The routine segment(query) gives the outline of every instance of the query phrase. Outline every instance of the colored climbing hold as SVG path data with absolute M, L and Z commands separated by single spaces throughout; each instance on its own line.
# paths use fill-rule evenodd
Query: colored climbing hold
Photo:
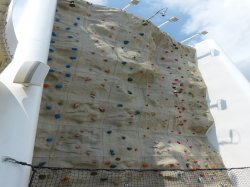
M 145 168 L 149 167 L 149 164 L 145 162 L 143 164 L 144 169 Z
M 43 88 L 48 88 L 50 86 L 46 83 L 44 83 Z
M 70 178 L 68 176 L 64 176 L 61 178 L 61 182 L 68 182 Z
M 113 157 L 115 154 L 114 150 L 111 149 L 110 152 L 110 153 Z
M 49 137 L 45 140 L 48 142 L 52 142 L 53 140 L 53 138 L 51 137 Z
M 50 57 L 48 57 L 48 61 L 51 61 L 53 59 Z
M 76 22 L 72 25 L 77 26 L 78 26 L 78 22 L 77 24 Z
M 63 88 L 63 84 L 56 84 L 55 87 L 56 89 L 60 89 Z
M 66 68 L 70 68 L 72 66 L 70 64 L 66 64 L 65 66 Z
M 52 36 L 56 36 L 56 32 L 52 32 Z
M 80 17 L 75 18 L 78 20 L 80 20 Z
M 108 129 L 107 134 L 111 134 L 112 132 L 113 131 L 109 130 Z
M 105 112 L 105 108 L 101 107 L 98 108 L 100 112 Z
M 65 77 L 71 77 L 71 73 L 65 73 Z
M 69 57 L 70 60 L 76 60 L 77 58 L 73 56 Z
M 66 37 L 69 38 L 70 38 L 70 39 L 74 37 L 70 35 Z
M 39 162 L 39 165 L 38 163 L 37 167 L 41 167 L 45 166 L 47 162 L 42 161 L 44 162 Z
M 130 42 L 126 40 L 122 43 L 124 43 L 126 45 Z
M 114 160 L 119 161 L 122 159 L 118 157 Z
M 117 107 L 123 107 L 123 104 L 118 104 Z
M 133 80 L 130 76 L 128 79 L 129 82 L 132 82 Z
M 56 71 L 52 68 L 50 68 L 49 71 L 51 73 L 55 72 Z
M 61 114 L 58 113 L 54 115 L 55 119 L 60 119 L 61 118 Z
M 108 180 L 108 177 L 101 177 L 100 180 L 101 181 L 103 182 Z
M 71 48 L 72 51 L 78 51 L 78 48 L 72 47 L 74 48 Z
M 52 39 L 50 43 L 53 44 L 56 42 L 53 40 Z
M 131 147 L 127 147 L 127 151 L 128 149 L 129 151 L 133 149 Z
M 139 33 L 140 36 L 144 36 L 144 33 Z
M 54 52 L 55 50 L 51 48 L 50 47 L 49 52 Z
M 128 94 L 132 95 L 132 92 L 130 91 L 128 91 Z
M 122 64 L 125 65 L 128 63 L 124 61 L 123 62 L 122 60 Z
M 111 164 L 110 167 L 111 168 L 116 168 L 117 166 L 115 164 Z
M 122 139 L 125 140 L 127 138 L 124 136 L 122 136 Z
M 60 19 L 59 18 L 55 18 L 56 23 L 57 22 L 60 22 Z
M 109 160 L 107 160 L 105 161 L 104 162 L 105 165 L 110 165 L 111 163 L 111 161 Z
M 140 111 L 135 111 L 135 115 L 140 115 Z
M 51 110 L 52 108 L 52 106 L 48 105 L 46 105 L 46 110 Z
M 70 27 L 66 27 L 65 30 L 71 30 L 71 28 Z

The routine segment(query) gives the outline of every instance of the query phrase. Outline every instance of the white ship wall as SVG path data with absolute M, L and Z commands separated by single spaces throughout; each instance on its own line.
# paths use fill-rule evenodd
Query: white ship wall
M 219 148 L 221 156 L 222 156 L 225 166 L 229 168 L 234 167 L 243 167 L 250 166 L 250 151 L 249 147 L 250 139 L 250 127 L 249 129 L 250 121 L 250 88 L 249 83 L 240 72 L 233 64 L 231 60 L 227 57 L 221 48 L 212 40 L 206 40 L 196 45 L 198 64 L 199 68 L 208 90 L 208 99 L 210 103 L 210 110 L 215 122 L 215 126 L 211 128 L 207 135 L 212 143 Z M 216 142 L 215 127 L 217 135 L 218 143 Z M 211 56 L 211 51 L 214 56 Z M 230 130 L 231 132 L 231 138 L 230 135 Z

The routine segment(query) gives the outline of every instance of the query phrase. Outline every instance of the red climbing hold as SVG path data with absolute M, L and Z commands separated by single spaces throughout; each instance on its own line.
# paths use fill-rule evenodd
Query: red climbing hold
M 174 164 L 168 164 L 169 167 L 172 168 L 174 167 Z
M 46 83 L 44 83 L 43 87 L 46 88 L 48 88 L 50 86 Z
M 70 178 L 67 176 L 65 176 L 61 178 L 61 182 L 68 182 Z
M 182 144 L 178 141 L 177 142 L 178 144 Z
M 111 163 L 111 161 L 109 160 L 107 160 L 105 161 L 104 162 L 105 165 L 110 165 Z
M 145 162 L 143 164 L 144 169 L 145 168 L 149 167 L 149 164 Z
M 98 108 L 100 112 L 105 112 L 105 108 L 101 107 Z

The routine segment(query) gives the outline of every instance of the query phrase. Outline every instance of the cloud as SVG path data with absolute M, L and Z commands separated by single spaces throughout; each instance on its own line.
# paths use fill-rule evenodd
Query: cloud
M 249 12 L 250 8 L 250 0 L 173 0 L 145 0 L 153 4 L 166 5 L 170 8 L 181 12 L 190 16 L 190 18 L 183 26 L 182 32 L 186 34 L 192 34 L 200 31 L 205 30 L 209 31 L 208 37 L 216 40 L 216 41 L 224 50 L 230 57 L 236 65 L 240 67 L 241 70 L 244 66 L 244 73 L 248 75 L 245 77 L 250 77 L 250 16 Z

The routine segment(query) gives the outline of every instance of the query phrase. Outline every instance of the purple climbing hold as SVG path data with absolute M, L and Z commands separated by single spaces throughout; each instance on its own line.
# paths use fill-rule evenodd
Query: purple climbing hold
M 78 20 L 80 20 L 80 17 L 75 18 Z
M 76 22 L 72 25 L 77 26 L 78 26 L 78 22 L 77 24 Z
M 72 30 L 70 29 L 72 28 L 69 27 L 65 28 L 65 30 Z
M 72 47 L 74 48 L 71 48 L 72 51 L 78 51 L 78 48 Z

